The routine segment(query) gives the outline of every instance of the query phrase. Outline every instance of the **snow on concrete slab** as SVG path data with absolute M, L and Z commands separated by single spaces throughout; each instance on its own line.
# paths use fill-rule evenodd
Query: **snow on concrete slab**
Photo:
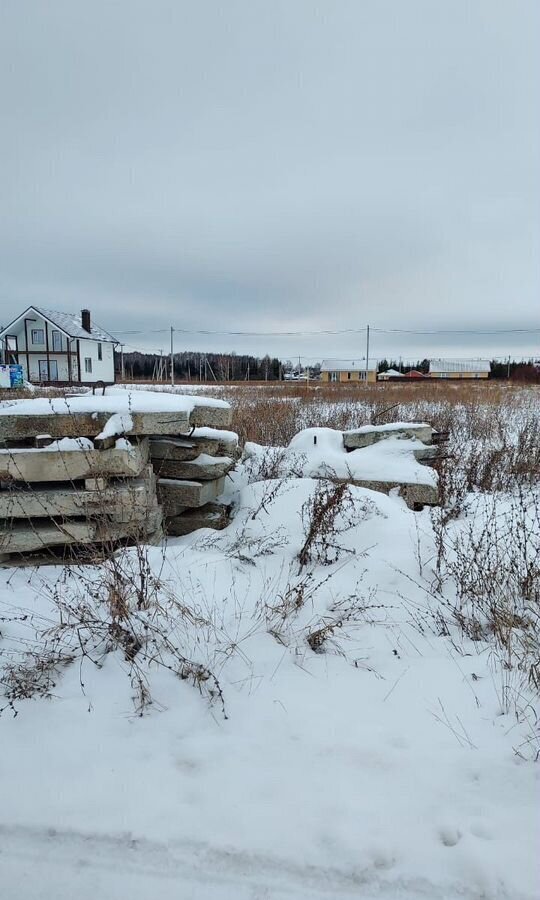
M 203 438 L 230 443 L 234 442 L 238 444 L 238 434 L 234 431 L 205 427 L 196 427 L 190 436 L 197 438 Z
M 107 438 L 128 433 L 133 429 L 133 420 L 130 413 L 113 413 L 107 422 L 103 430 L 97 435 L 97 439 L 103 440 Z
M 414 450 L 424 445 L 414 439 L 388 439 L 348 453 L 344 446 L 342 432 L 328 428 L 308 428 L 298 433 L 291 441 L 288 448 L 267 448 L 249 441 L 245 446 L 245 458 L 262 461 L 269 451 L 280 455 L 280 471 L 282 475 L 295 473 L 310 477 L 335 477 L 343 479 L 433 485 L 437 485 L 437 475 L 434 470 L 420 464 L 414 456 Z
M 34 454 L 53 452 L 68 453 L 94 450 L 94 446 L 92 441 L 86 437 L 70 438 L 66 437 L 52 442 L 43 447 L 37 448 L 18 447 L 14 448 L 0 448 L 0 456 L 4 456 Z M 131 450 L 132 445 L 128 444 Z
M 221 400 L 137 391 L 111 390 L 110 394 L 95 396 L 88 394 L 83 396 L 55 398 L 40 398 L 0 404 L 0 441 L 13 441 L 25 439 L 44 432 L 50 433 L 52 437 L 98 436 L 101 432 L 111 436 L 117 426 L 129 416 L 133 423 L 128 433 L 140 435 L 165 434 L 174 435 L 187 433 L 192 426 L 205 427 L 216 426 L 220 428 L 230 424 L 232 413 L 229 404 Z M 112 426 L 109 422 L 111 416 L 116 417 Z
M 366 425 L 353 429 L 348 429 L 344 434 L 356 434 L 381 433 L 395 431 L 405 431 L 409 429 L 417 429 L 432 428 L 428 423 L 402 422 L 394 422 L 380 425 Z
M 109 388 L 104 396 L 88 394 L 73 397 L 47 398 L 42 397 L 11 401 L 3 401 L 0 405 L 0 416 L 16 416 L 74 415 L 78 413 L 94 413 L 128 414 L 160 412 L 170 413 L 181 412 L 189 414 L 197 407 L 205 407 L 217 409 L 229 409 L 229 403 L 214 398 L 187 396 L 149 391 L 129 391 L 119 388 Z

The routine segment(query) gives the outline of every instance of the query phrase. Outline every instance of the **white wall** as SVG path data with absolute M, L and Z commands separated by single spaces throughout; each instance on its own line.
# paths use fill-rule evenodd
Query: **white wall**
M 80 344 L 81 374 L 81 380 L 84 382 L 94 382 L 99 381 L 110 382 L 114 382 L 114 355 L 112 343 L 101 343 L 102 353 L 102 360 L 98 360 L 98 342 L 81 339 Z M 85 372 L 85 358 L 90 358 L 92 361 L 92 374 Z

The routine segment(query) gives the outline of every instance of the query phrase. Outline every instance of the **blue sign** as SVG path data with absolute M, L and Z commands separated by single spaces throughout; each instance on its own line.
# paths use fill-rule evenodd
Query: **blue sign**
M 10 384 L 12 388 L 17 387 L 23 387 L 24 384 L 23 371 L 22 365 L 10 365 L 9 368 L 10 380 Z

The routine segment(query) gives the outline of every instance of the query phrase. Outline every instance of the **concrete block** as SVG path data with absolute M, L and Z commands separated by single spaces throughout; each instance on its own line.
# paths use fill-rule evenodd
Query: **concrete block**
M 179 536 L 189 534 L 201 528 L 207 528 L 215 530 L 220 530 L 226 527 L 229 523 L 229 507 L 224 505 L 214 503 L 210 503 L 198 509 L 190 510 L 176 516 L 165 519 L 165 532 L 170 535 L 175 536 Z
M 198 508 L 214 500 L 223 492 L 225 485 L 225 478 L 220 478 L 214 481 L 199 482 L 195 481 L 184 481 L 162 478 L 158 478 L 157 485 L 157 496 L 165 516 L 174 516 L 188 508 Z
M 94 477 L 134 477 L 140 474 L 149 459 L 149 439 L 143 439 L 140 443 L 132 445 L 130 450 L 113 448 L 108 450 L 100 451 L 93 449 L 76 450 L 22 449 L 0 450 L 0 480 L 12 480 L 31 483 L 40 482 L 59 482 L 74 481 Z
M 104 491 L 108 484 L 108 480 L 105 478 L 98 477 L 96 478 L 89 478 L 85 479 L 84 486 L 86 491 Z
M 351 430 L 343 433 L 343 439 L 344 447 L 348 450 L 360 449 L 371 445 L 380 441 L 392 438 L 397 439 L 415 438 L 427 444 L 431 443 L 433 430 L 430 425 L 422 424 L 414 424 L 401 428 L 388 428 L 384 426 L 373 426 L 368 430 Z
M 35 448 L 42 448 L 47 446 L 53 442 L 53 438 L 48 434 L 40 434 L 35 436 L 34 443 Z

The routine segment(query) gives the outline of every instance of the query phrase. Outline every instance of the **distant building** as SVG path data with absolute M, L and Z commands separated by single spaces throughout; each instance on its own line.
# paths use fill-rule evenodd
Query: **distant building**
M 321 381 L 329 383 L 335 383 L 366 382 L 366 369 L 365 362 L 356 360 L 332 359 L 327 359 L 322 361 L 321 366 Z M 376 363 L 374 362 L 369 365 L 367 377 L 368 383 L 376 383 L 377 379 L 377 370 Z
M 389 369 L 385 371 L 378 374 L 378 380 L 385 381 L 390 380 L 394 378 L 401 378 L 403 377 L 402 373 L 397 370 L 393 369 Z
M 31 306 L 0 331 L 0 343 L 4 365 L 21 365 L 24 379 L 30 383 L 41 384 L 59 383 L 64 384 L 91 384 L 101 381 L 109 385 L 115 381 L 114 358 L 114 347 L 118 343 L 115 338 L 92 323 L 89 310 L 82 310 L 80 314 L 63 313 Z
M 433 378 L 450 379 L 488 379 L 490 372 L 490 363 L 488 360 L 476 359 L 464 359 L 460 360 L 444 359 L 430 359 L 429 377 Z

